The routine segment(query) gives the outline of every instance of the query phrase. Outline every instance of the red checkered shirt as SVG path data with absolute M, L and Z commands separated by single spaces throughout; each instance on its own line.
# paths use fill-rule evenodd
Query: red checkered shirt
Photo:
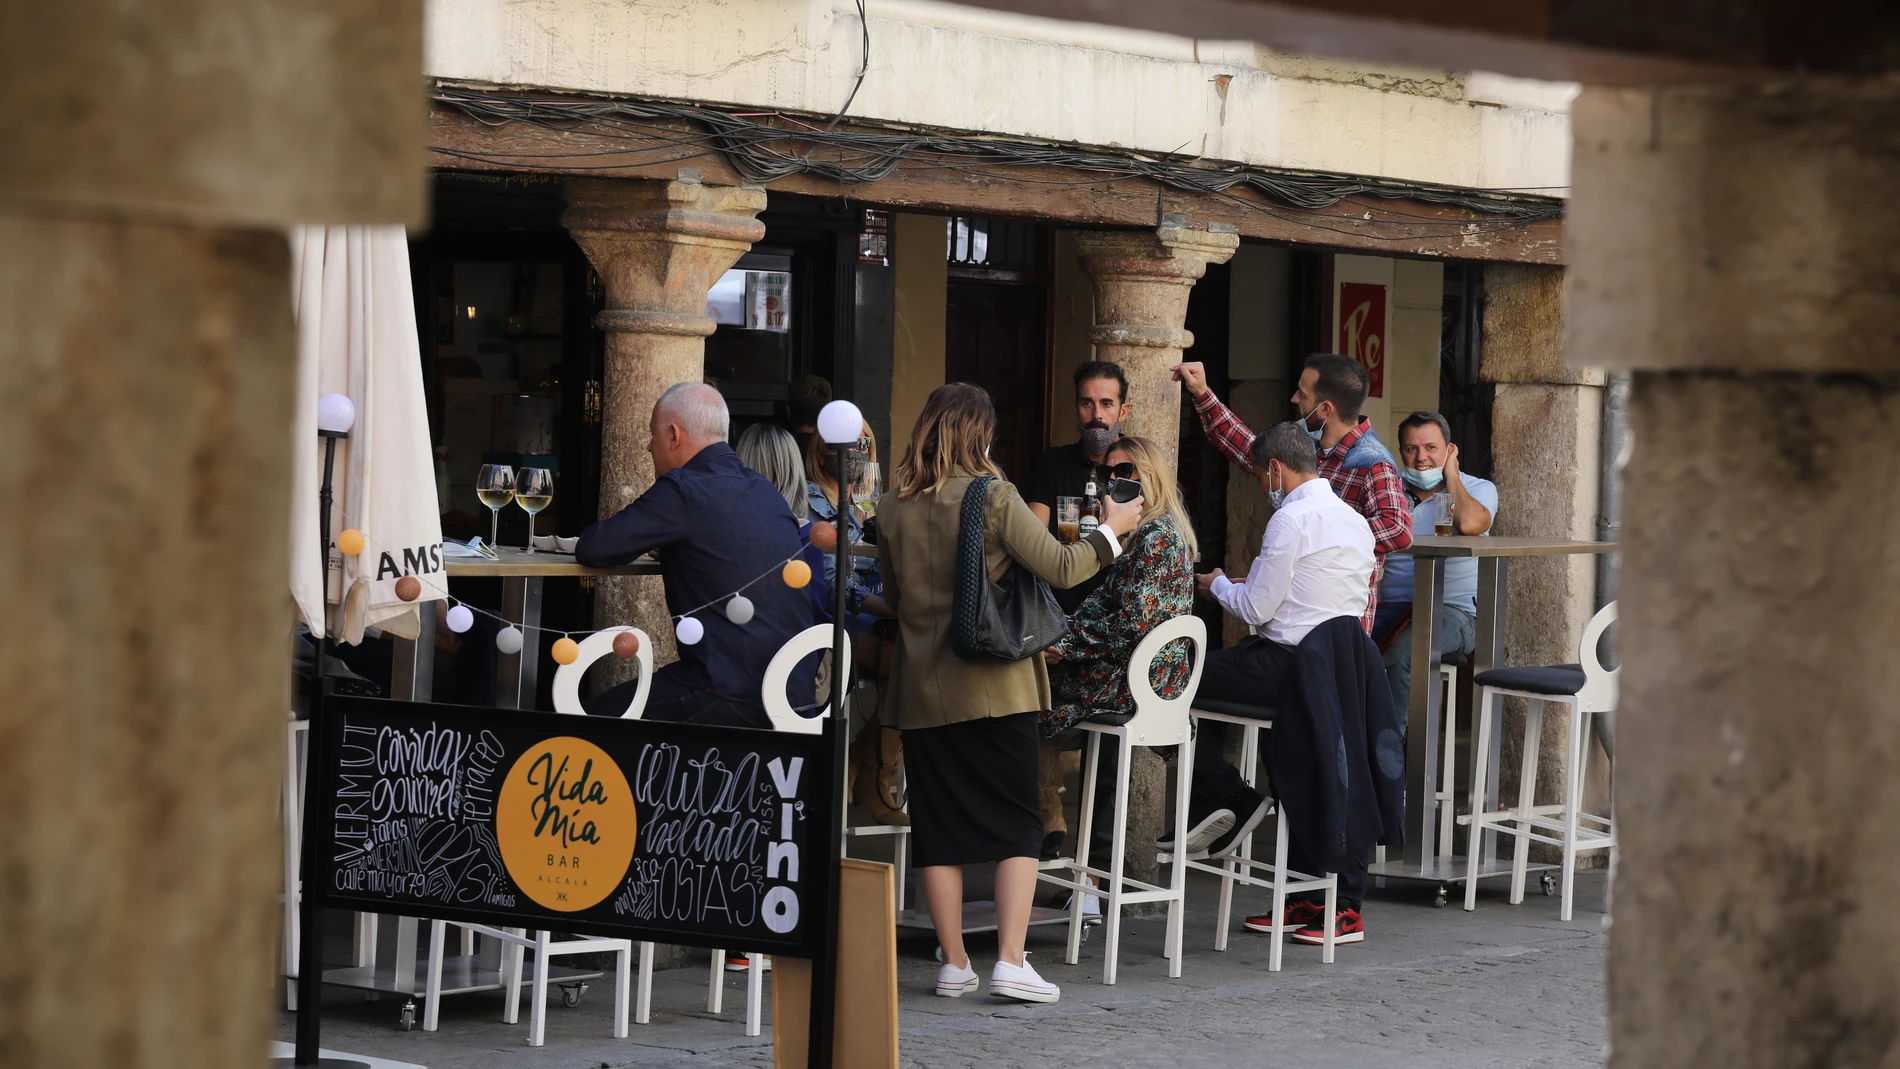
M 1411 510 L 1395 465 L 1384 461 L 1364 468 L 1346 469 L 1343 465 L 1349 451 L 1370 428 L 1370 423 L 1362 416 L 1358 425 L 1331 448 L 1318 450 L 1317 472 L 1327 479 L 1336 494 L 1366 519 L 1375 540 L 1375 562 L 1367 607 L 1362 622 L 1370 635 L 1377 607 L 1377 594 L 1385 554 L 1408 549 L 1412 542 Z M 1192 400 L 1206 436 L 1243 471 L 1255 471 L 1248 454 L 1256 436 L 1210 389 Z

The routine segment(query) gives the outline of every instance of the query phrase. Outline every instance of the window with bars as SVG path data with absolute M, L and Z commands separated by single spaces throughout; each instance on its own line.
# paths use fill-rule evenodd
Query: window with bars
M 1044 240 L 1043 229 L 1035 222 L 957 215 L 947 218 L 947 260 L 952 265 L 1020 270 L 1037 270 L 1043 267 Z

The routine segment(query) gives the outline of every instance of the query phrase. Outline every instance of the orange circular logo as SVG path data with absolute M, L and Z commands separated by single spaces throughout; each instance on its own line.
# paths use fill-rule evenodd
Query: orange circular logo
M 544 907 L 559 911 L 580 911 L 598 904 L 616 889 L 630 864 L 636 843 L 637 815 L 631 788 L 619 767 L 603 750 L 586 740 L 562 736 L 543 740 L 530 747 L 510 768 L 497 803 L 496 830 L 503 863 L 514 882 L 528 898 Z

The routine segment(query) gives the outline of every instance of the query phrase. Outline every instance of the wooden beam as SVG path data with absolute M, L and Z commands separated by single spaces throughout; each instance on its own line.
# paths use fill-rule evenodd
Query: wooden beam
M 1202 39 L 1249 40 L 1290 52 L 1454 70 L 1485 70 L 1525 77 L 1606 85 L 1636 85 L 1726 82 L 1808 74 L 1874 75 L 1892 70 L 1900 41 L 1900 5 L 1887 0 L 1854 0 L 1839 4 L 1816 4 L 1802 0 L 1690 0 L 1667 6 L 1639 0 L 1168 0 L 964 0 L 977 6 L 1040 16 L 1134 28 Z
M 1186 216 L 1190 224 L 1229 223 L 1247 238 L 1397 256 L 1554 264 L 1563 263 L 1562 222 L 1556 219 L 1522 223 L 1425 202 L 1358 195 L 1322 210 L 1288 208 L 1240 186 L 1221 196 L 1167 190 L 1147 178 L 1112 179 L 1052 166 L 1001 166 L 988 170 L 904 165 L 877 182 L 845 185 L 813 174 L 792 175 L 767 183 L 768 190 L 850 200 L 876 207 L 1033 218 L 1075 227 L 1153 227 L 1164 213 Z M 670 179 L 689 167 L 711 183 L 740 184 L 745 180 L 716 149 L 678 141 L 703 134 L 686 123 L 651 121 L 652 134 L 582 122 L 564 130 L 527 122 L 480 123 L 454 107 L 436 103 L 429 114 L 433 166 L 450 170 Z

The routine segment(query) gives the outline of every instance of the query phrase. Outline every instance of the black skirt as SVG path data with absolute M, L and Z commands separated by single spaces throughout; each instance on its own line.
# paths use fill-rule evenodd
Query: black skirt
M 1039 803 L 1039 713 L 1027 712 L 904 732 L 903 749 L 912 831 L 913 863 L 921 867 L 988 863 L 1014 857 L 1038 857 L 1043 831 Z

